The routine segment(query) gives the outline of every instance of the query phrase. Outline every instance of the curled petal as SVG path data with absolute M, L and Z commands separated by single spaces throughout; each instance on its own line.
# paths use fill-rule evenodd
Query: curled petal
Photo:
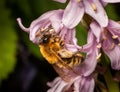
M 29 33 L 30 29 L 23 26 L 21 19 L 22 18 L 17 18 L 17 21 L 19 25 L 22 30 Z
M 94 80 L 92 76 L 85 77 L 81 76 L 78 76 L 72 80 L 68 82 L 63 81 L 62 79 L 58 77 L 51 83 L 49 83 L 49 84 L 51 88 L 46 92 L 65 92 L 69 90 L 71 90 L 68 92 L 71 92 L 75 91 L 76 92 L 93 92 L 94 88 Z
M 49 83 L 48 84 L 47 82 L 48 86 L 52 87 L 46 92 L 62 92 L 68 84 L 68 83 L 64 81 L 59 77 L 57 77 L 53 82 Z
M 108 17 L 101 3 L 99 2 L 99 0 L 93 0 L 91 1 L 92 0 L 88 1 L 88 0 L 83 0 L 83 2 L 85 6 L 85 12 L 91 16 L 100 24 L 100 26 L 105 27 L 108 25 Z M 92 7 L 93 4 L 94 8 Z M 94 9 L 95 8 L 95 9 Z
M 64 12 L 62 21 L 65 26 L 69 28 L 73 28 L 79 23 L 82 18 L 84 13 L 84 9 L 82 4 L 80 4 L 74 0 L 70 0 L 70 1 L 66 8 Z
M 104 51 L 108 56 L 110 59 L 112 68 L 118 70 L 120 70 L 120 47 L 116 45 L 114 45 L 116 46 L 112 49 L 107 48 L 109 43 L 106 41 L 104 41 L 103 47 Z M 110 47 L 110 46 L 109 45 L 109 47 Z
M 32 42 L 37 44 L 38 43 L 38 39 L 36 37 L 36 32 L 43 28 L 48 28 L 51 24 L 57 33 L 58 32 L 62 26 L 61 19 L 62 21 L 63 10 L 59 9 L 60 10 L 56 10 L 50 11 L 44 14 L 32 22 L 29 28 L 26 28 L 22 25 L 21 20 L 19 17 L 17 20 L 21 28 L 22 29 L 27 32 L 29 32 L 30 36 L 29 34 L 30 39 Z

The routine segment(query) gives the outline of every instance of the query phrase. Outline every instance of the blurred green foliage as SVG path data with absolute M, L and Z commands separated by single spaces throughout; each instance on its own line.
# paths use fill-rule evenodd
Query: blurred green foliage
M 31 42 L 29 40 L 28 34 L 22 31 L 19 27 L 16 21 L 16 20 L 17 17 L 21 17 L 23 21 L 23 24 L 28 27 L 32 21 L 44 13 L 50 10 L 58 9 L 60 8 L 64 9 L 65 8 L 67 3 L 66 4 L 62 4 L 57 2 L 55 2 L 51 0 L 0 0 L 0 80 L 1 80 L 7 77 L 9 73 L 13 71 L 15 66 L 16 60 L 17 47 L 18 47 L 17 43 L 18 39 L 22 41 L 28 48 L 30 52 L 31 53 L 37 57 L 38 57 L 41 59 L 42 59 L 42 55 L 41 57 L 39 50 L 39 47 Z M 87 33 L 83 27 L 82 26 L 78 26 L 77 29 L 78 30 L 77 33 L 78 43 L 81 45 L 85 44 L 86 42 Z M 118 18 L 118 16 L 116 14 L 113 6 L 109 5 L 106 9 L 110 17 L 119 19 Z
M 13 71 L 16 59 L 16 54 L 17 42 L 16 44 L 17 40 L 17 36 L 15 32 L 14 25 L 12 19 L 11 20 L 10 15 L 11 11 L 9 9 L 5 8 L 5 2 L 2 0 L 0 2 L 0 12 L 1 10 L 0 15 L 0 80 L 3 80 L 1 79 L 6 78 L 9 72 Z

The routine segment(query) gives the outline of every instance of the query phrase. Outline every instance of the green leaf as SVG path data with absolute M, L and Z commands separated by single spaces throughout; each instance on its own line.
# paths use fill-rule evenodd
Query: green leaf
M 119 17 L 116 12 L 115 7 L 113 4 L 108 4 L 105 8 L 105 9 L 107 13 L 109 18 L 115 20 L 119 20 Z
M 87 43 L 87 32 L 83 26 L 82 25 L 78 25 L 76 28 L 77 30 L 76 34 L 78 34 L 76 36 L 78 40 L 78 44 L 81 45 L 83 45 Z
M 0 1 L 1 6 L 2 5 L 0 9 L 1 13 L 0 18 L 0 83 L 1 81 L 1 80 L 7 78 L 8 74 L 10 74 L 14 69 L 16 58 L 16 47 L 17 43 L 16 45 L 17 38 L 14 28 L 14 26 L 12 20 L 10 18 L 10 11 L 4 7 L 4 2 Z

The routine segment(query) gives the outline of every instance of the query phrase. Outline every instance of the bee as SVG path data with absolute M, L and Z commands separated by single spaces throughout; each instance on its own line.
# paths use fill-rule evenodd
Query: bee
M 44 29 L 39 30 L 36 34 L 36 36 L 38 39 L 39 44 L 38 44 L 40 48 L 40 51 L 44 58 L 51 64 L 52 64 L 55 69 L 60 76 L 60 73 L 62 73 L 60 69 L 65 68 L 63 69 L 72 70 L 74 72 L 75 72 L 73 68 L 73 67 L 78 65 L 83 61 L 83 57 L 82 54 L 78 53 L 74 53 L 65 49 L 64 40 L 61 39 L 60 36 L 58 36 L 55 32 L 53 28 L 49 27 Z

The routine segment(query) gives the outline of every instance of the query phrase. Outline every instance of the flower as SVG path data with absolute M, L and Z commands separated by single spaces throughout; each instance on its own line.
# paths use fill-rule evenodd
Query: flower
M 69 82 L 67 82 L 63 81 L 60 77 L 57 77 L 54 81 L 50 83 L 50 82 L 47 83 L 49 87 L 52 87 L 46 92 L 75 92 L 73 91 L 78 92 L 93 92 L 94 90 L 94 84 L 95 86 L 94 79 L 93 78 L 89 76 L 90 77 L 85 77 L 79 76 Z
M 109 23 L 107 27 L 104 31 L 103 35 L 104 39 L 103 42 L 103 46 L 102 47 L 104 51 L 110 59 L 112 68 L 118 70 L 120 70 L 120 24 L 114 21 L 110 20 L 109 19 Z
M 70 0 L 68 5 L 67 6 L 63 15 L 63 20 L 62 20 L 65 26 L 69 27 L 70 28 L 76 25 L 80 22 L 83 17 L 84 13 L 85 13 L 91 16 L 95 20 L 99 23 L 100 26 L 105 27 L 108 25 L 108 17 L 104 9 L 104 5 L 106 5 L 108 3 L 113 3 L 120 2 L 120 0 Z M 56 1 L 61 2 L 63 3 L 67 1 L 68 0 L 53 0 Z
M 50 26 L 52 26 L 56 32 L 56 33 L 60 31 L 63 25 L 62 25 L 61 21 L 63 13 L 63 10 L 59 9 L 61 10 L 56 10 L 50 11 L 44 14 L 32 22 L 29 28 L 24 27 L 21 22 L 21 20 L 19 17 L 17 20 L 19 24 L 19 25 L 23 31 L 28 32 L 30 35 L 30 39 L 32 42 L 37 44 L 38 43 L 38 39 L 36 39 L 36 36 L 35 36 L 38 31 L 49 27 Z
M 96 45 L 97 42 L 94 35 L 93 35 L 92 31 L 89 31 L 88 40 L 87 44 L 83 46 L 83 47 L 82 51 L 87 52 L 86 58 L 85 59 L 81 64 L 77 66 L 73 66 L 72 69 L 74 70 L 70 70 L 66 68 L 60 68 L 55 66 L 55 65 L 53 66 L 56 71 L 61 72 L 58 74 L 62 77 L 57 77 L 53 82 L 49 83 L 48 82 L 48 86 L 52 87 L 46 92 L 74 92 L 72 91 L 79 92 L 93 92 L 95 83 L 94 82 L 94 78 L 93 73 L 95 70 L 97 62 L 97 60 L 99 57 L 99 50 Z M 72 47 L 76 47 L 74 44 Z
M 59 34 L 59 35 L 61 38 L 62 39 L 66 40 L 65 41 L 66 48 L 69 47 L 68 49 L 74 52 L 75 51 L 77 51 L 77 47 L 76 49 L 75 46 L 77 46 L 77 39 L 75 37 L 75 31 L 76 31 L 74 27 L 76 26 L 71 27 L 71 29 L 64 26 L 64 24 L 62 22 L 63 13 L 64 11 L 60 9 L 58 10 L 56 10 L 50 11 L 44 14 L 32 22 L 29 28 L 24 27 L 20 18 L 17 18 L 18 23 L 22 30 L 30 34 L 29 39 L 30 37 L 30 39 L 33 43 L 38 44 L 39 42 L 38 43 L 38 38 L 36 37 L 36 33 L 40 30 L 48 28 L 51 26 L 52 26 L 52 27 L 57 34 Z M 74 48 L 72 48 L 72 47 L 74 44 Z
M 101 27 L 95 22 L 91 23 L 91 25 L 90 25 L 92 30 L 91 30 L 95 37 L 97 41 L 97 42 L 98 46 L 97 44 L 98 49 L 102 48 L 102 49 L 107 55 L 110 59 L 112 68 L 118 70 L 120 70 L 120 24 L 112 20 L 109 20 L 108 26 L 105 28 Z
M 57 72 L 61 71 L 63 72 L 59 74 L 61 78 L 59 78 L 59 81 L 55 81 L 50 85 L 53 85 L 51 89 L 49 90 L 55 90 L 59 92 L 61 90 L 65 90 L 63 89 L 67 87 L 68 89 L 71 88 L 72 85 L 74 85 L 75 90 L 78 92 L 88 92 L 89 89 L 89 92 L 93 92 L 94 88 L 94 79 L 92 75 L 92 74 L 94 71 L 97 63 L 97 59 L 96 58 L 98 54 L 98 50 L 96 46 L 95 36 L 94 36 L 92 32 L 89 32 L 88 43 L 88 44 L 84 46 L 83 50 L 85 53 L 87 52 L 85 60 L 79 65 L 71 68 L 73 69 L 71 70 L 66 68 L 62 68 L 54 65 L 53 66 Z M 34 43 L 38 44 L 38 40 L 35 35 L 38 31 L 43 29 L 45 28 L 49 28 L 51 25 L 55 31 L 61 38 L 65 40 L 65 49 L 69 50 L 70 51 L 75 52 L 82 48 L 81 47 L 77 45 L 76 33 L 75 33 L 76 31 L 74 27 L 76 26 L 71 27 L 71 29 L 66 27 L 62 22 L 63 14 L 64 11 L 62 10 L 53 10 L 55 11 L 51 11 L 44 14 L 37 19 L 32 22 L 29 28 L 27 28 L 23 26 L 20 18 L 17 19 L 18 22 L 20 26 L 24 31 L 29 33 L 30 35 L 30 40 Z M 57 88 L 59 90 L 56 90 L 56 86 Z M 54 85 L 55 84 L 57 85 Z

